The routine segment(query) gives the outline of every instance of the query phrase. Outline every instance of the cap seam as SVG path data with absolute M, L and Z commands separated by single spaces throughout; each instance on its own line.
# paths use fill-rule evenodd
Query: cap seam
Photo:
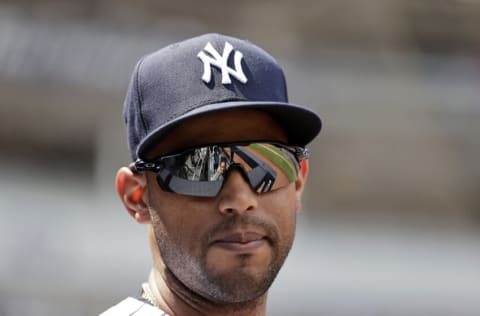
M 280 74 L 281 72 L 282 79 L 284 86 L 284 90 L 286 103 L 289 103 L 289 100 L 288 91 L 286 77 L 282 69 L 280 69 Z
M 144 118 L 142 109 L 144 100 L 142 91 L 140 87 L 141 87 L 140 82 L 139 84 L 140 78 L 140 68 L 144 61 L 146 57 L 147 56 L 143 56 L 139 62 L 138 65 L 136 76 L 136 85 L 137 95 L 139 103 L 139 113 L 143 127 L 144 127 L 144 134 L 142 138 L 146 136 L 148 133 L 147 134 L 148 127 Z

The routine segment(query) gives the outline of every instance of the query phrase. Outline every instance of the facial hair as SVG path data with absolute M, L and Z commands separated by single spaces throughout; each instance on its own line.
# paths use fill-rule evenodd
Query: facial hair
M 156 240 L 163 260 L 166 266 L 178 280 L 191 290 L 203 297 L 220 304 L 245 303 L 260 297 L 266 292 L 273 282 L 284 262 L 289 252 L 293 242 L 294 228 L 292 235 L 282 239 L 273 225 L 255 216 L 233 216 L 210 228 L 203 236 L 199 242 L 201 251 L 200 256 L 196 257 L 187 250 L 180 247 L 178 242 L 163 229 L 155 229 Z M 266 232 L 268 242 L 272 251 L 272 257 L 267 267 L 260 273 L 247 273 L 240 269 L 234 273 L 224 274 L 216 271 L 209 267 L 206 258 L 209 245 L 213 238 L 224 232 L 246 226 Z M 247 264 L 249 254 L 245 254 L 239 259 Z

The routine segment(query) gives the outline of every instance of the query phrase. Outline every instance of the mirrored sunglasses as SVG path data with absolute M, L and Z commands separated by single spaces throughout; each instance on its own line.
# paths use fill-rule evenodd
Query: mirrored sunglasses
M 307 148 L 292 146 L 269 142 L 253 142 L 249 143 L 235 143 L 207 145 L 191 148 L 179 153 L 163 156 L 151 161 L 136 160 L 131 166 L 132 170 L 136 172 L 144 172 L 149 171 L 157 173 L 157 182 L 164 191 L 172 192 L 184 195 L 204 197 L 214 197 L 219 193 L 230 170 L 238 169 L 250 185 L 254 192 L 261 193 L 272 191 L 286 186 L 296 180 L 300 166 L 300 162 L 308 158 L 308 152 Z

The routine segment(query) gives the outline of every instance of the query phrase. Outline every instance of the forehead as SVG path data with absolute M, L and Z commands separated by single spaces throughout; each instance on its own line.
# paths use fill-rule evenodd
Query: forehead
M 287 143 L 287 138 L 285 133 L 278 123 L 269 115 L 261 111 L 249 109 L 235 109 L 218 112 L 210 113 L 190 119 L 173 129 L 149 154 L 149 158 L 153 158 L 165 154 L 174 152 L 197 145 L 230 142 L 253 141 L 267 140 Z

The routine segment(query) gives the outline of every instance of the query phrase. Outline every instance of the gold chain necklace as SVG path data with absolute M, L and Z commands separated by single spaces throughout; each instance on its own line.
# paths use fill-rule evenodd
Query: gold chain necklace
M 143 283 L 142 286 L 142 295 L 141 293 L 142 298 L 146 299 L 147 301 L 155 307 L 160 308 L 150 288 L 148 283 Z

